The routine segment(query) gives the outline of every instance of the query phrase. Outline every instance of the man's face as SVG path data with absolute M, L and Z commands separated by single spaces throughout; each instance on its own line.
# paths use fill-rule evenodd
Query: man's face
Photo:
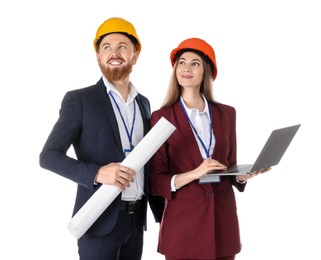
M 104 76 L 111 82 L 115 81 L 119 81 L 127 78 L 131 72 L 134 64 L 135 66 L 139 53 L 140 52 L 135 51 L 134 47 L 132 43 L 129 38 L 122 34 L 118 33 L 113 33 L 105 36 L 101 42 L 98 48 L 98 52 L 96 55 L 98 64 Z

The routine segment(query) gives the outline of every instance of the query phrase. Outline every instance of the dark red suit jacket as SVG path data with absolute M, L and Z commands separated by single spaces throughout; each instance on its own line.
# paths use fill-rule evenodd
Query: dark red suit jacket
M 237 210 L 233 186 L 240 191 L 244 191 L 245 185 L 236 182 L 235 176 L 222 177 L 220 183 L 212 184 L 200 184 L 197 180 L 171 193 L 171 180 L 173 175 L 193 170 L 201 164 L 203 160 L 193 133 L 188 121 L 178 101 L 174 106 L 154 111 L 151 118 L 151 126 L 155 125 L 160 118 L 164 117 L 168 120 L 177 128 L 174 132 L 151 159 L 150 186 L 150 192 L 155 195 L 163 196 L 166 200 L 159 236 L 158 251 L 166 255 L 179 258 L 195 258 L 212 259 L 218 257 L 235 255 L 241 248 Z M 218 103 L 210 103 L 212 110 L 213 128 L 216 142 L 212 157 L 227 166 L 236 164 L 236 113 L 233 107 Z

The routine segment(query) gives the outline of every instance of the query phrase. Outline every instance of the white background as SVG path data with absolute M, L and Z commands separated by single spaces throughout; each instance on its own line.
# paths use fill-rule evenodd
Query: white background
M 1 210 L 0 230 L 2 239 L 0 254 L 0 259 L 63 259 L 78 260 L 76 240 L 67 229 L 75 197 L 76 184 L 39 167 L 38 156 L 53 125 L 57 119 L 61 100 L 66 91 L 91 85 L 99 80 L 100 74 L 92 44 L 98 26 L 109 17 L 116 16 L 122 17 L 132 22 L 136 28 L 142 43 L 142 52 L 132 74 L 132 80 L 141 93 L 150 99 L 152 110 L 158 109 L 164 97 L 171 71 L 169 52 L 187 37 L 200 37 L 212 44 L 217 56 L 218 76 L 214 83 L 214 95 L 218 101 L 234 106 L 237 111 L 238 163 L 252 163 L 272 129 L 299 123 L 302 125 L 280 164 L 271 171 L 250 181 L 244 193 L 236 193 L 243 249 L 236 259 L 247 260 L 320 259 L 320 197 L 319 185 L 321 172 L 316 166 L 320 160 L 320 71 L 321 51 L 320 26 L 321 22 L 320 9 L 317 0 L 223 1 L 210 0 L 160 1 L 98 1 L 67 0 L 45 1 L 18 1 L 2 1 L 0 5 L 0 32 L 1 100 L 0 104 L 1 122 L 1 186 L 0 190 Z M 156 252 L 158 228 L 149 212 L 149 228 L 145 235 L 144 260 L 165 259 Z

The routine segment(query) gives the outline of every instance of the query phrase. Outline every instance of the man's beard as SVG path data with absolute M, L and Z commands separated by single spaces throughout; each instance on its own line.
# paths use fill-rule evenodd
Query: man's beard
M 132 63 L 128 63 L 128 64 L 121 68 L 113 68 L 107 67 L 100 63 L 99 62 L 99 66 L 101 70 L 103 75 L 107 78 L 107 80 L 111 82 L 115 81 L 119 81 L 124 79 L 127 78 L 132 71 L 132 67 L 133 67 Z

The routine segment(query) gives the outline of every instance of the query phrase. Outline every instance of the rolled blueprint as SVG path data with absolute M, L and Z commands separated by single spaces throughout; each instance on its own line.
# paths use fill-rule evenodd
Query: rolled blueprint
M 68 224 L 69 231 L 78 239 L 83 235 L 121 192 L 121 189 L 114 185 L 108 185 L 104 184 L 97 190 L 72 218 Z M 162 117 L 147 134 L 120 164 L 131 168 L 137 172 L 142 168 L 160 147 L 176 129 L 172 124 L 163 117 Z

